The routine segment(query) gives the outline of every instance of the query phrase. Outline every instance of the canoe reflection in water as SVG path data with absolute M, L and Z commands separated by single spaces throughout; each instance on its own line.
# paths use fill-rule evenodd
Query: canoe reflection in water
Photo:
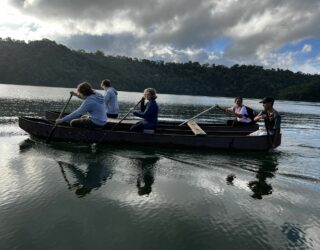
M 277 165 L 278 165 L 276 156 L 266 156 L 266 158 L 262 160 L 261 164 L 257 172 L 256 176 L 257 180 L 248 182 L 248 186 L 253 192 L 254 193 L 250 196 L 255 199 L 262 199 L 264 195 L 268 195 L 272 194 L 273 190 L 272 185 L 266 182 L 267 178 L 273 178 L 275 173 L 277 169 Z
M 69 190 L 75 190 L 75 194 L 79 197 L 83 197 L 90 193 L 92 189 L 97 189 L 101 187 L 105 183 L 108 178 L 111 180 L 112 174 L 108 168 L 98 162 L 93 162 L 88 164 L 86 171 L 84 171 L 76 166 L 72 164 L 60 161 L 58 161 L 61 171 L 62 175 L 68 186 Z M 69 171 L 77 181 L 75 183 L 71 184 L 67 176 L 65 169 Z
M 142 196 L 145 195 L 149 195 L 152 191 L 152 186 L 154 182 L 154 168 L 156 164 L 156 163 L 160 158 L 161 157 L 154 156 L 153 157 L 141 158 L 134 158 L 136 165 L 139 169 L 139 172 L 136 185 L 138 189 L 138 195 Z

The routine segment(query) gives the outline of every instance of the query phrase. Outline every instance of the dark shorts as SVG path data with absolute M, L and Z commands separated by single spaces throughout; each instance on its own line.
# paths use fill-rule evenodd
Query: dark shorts
M 107 117 L 110 118 L 117 118 L 118 116 L 118 114 L 111 114 L 107 113 Z
M 141 121 L 137 123 L 130 127 L 130 131 L 135 132 L 143 132 L 144 129 L 156 129 L 157 125 L 143 121 Z
M 74 119 L 70 122 L 70 126 L 72 127 L 83 128 L 103 128 L 103 126 L 99 126 L 94 123 L 88 118 L 80 118 L 78 119 Z

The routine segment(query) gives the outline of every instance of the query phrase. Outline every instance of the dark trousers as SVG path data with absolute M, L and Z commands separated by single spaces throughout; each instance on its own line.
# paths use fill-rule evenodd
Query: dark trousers
M 154 124 L 143 121 L 141 121 L 137 123 L 130 127 L 130 131 L 135 132 L 143 132 L 144 129 L 156 129 L 156 125 Z
M 95 124 L 88 118 L 81 118 L 77 119 L 73 119 L 70 123 L 71 128 L 72 127 L 83 128 L 87 128 L 91 129 L 92 128 L 102 128 L 102 126 L 99 126 Z
M 118 116 L 118 114 L 113 114 L 107 113 L 107 117 L 110 118 L 117 118 Z

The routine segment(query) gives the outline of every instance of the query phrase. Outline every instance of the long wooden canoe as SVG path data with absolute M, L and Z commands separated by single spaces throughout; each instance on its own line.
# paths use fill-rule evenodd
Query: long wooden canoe
M 167 147 L 180 148 L 180 147 L 200 149 L 212 149 L 245 150 L 268 150 L 269 145 L 267 136 L 253 136 L 243 135 L 243 132 L 231 131 L 210 132 L 203 136 L 198 136 L 189 131 L 166 129 L 158 130 L 153 134 L 140 133 L 130 132 L 129 129 L 130 124 L 124 124 L 115 131 L 111 131 L 107 125 L 104 129 L 93 129 L 73 128 L 69 126 L 57 126 L 52 141 L 75 142 L 90 143 L 127 145 L 132 144 L 136 145 Z M 33 136 L 39 138 L 46 139 L 55 125 L 44 119 L 31 118 L 23 117 L 19 117 L 19 126 L 28 133 Z M 275 146 L 279 146 L 281 142 L 281 136 Z
M 214 132 L 215 131 L 228 131 L 243 132 L 244 134 L 248 134 L 258 130 L 259 126 L 256 124 L 250 124 L 246 126 L 231 126 L 227 124 L 229 123 L 212 124 L 208 123 L 198 123 L 199 126 L 204 130 L 210 132 L 210 131 Z M 178 128 L 181 130 L 190 131 L 190 129 L 187 125 L 187 124 L 184 125 L 179 127 L 180 122 L 166 121 L 160 120 L 159 122 L 158 129 L 172 129 L 174 130 Z M 55 111 L 46 111 L 45 114 L 45 118 L 49 121 L 54 122 L 58 117 L 60 113 Z M 131 119 L 122 121 L 122 124 L 127 124 L 132 125 L 139 121 L 138 119 L 129 120 Z M 121 120 L 119 119 L 114 119 L 108 118 L 108 124 L 113 125 L 119 122 Z M 67 113 L 66 112 L 63 116 L 67 115 Z

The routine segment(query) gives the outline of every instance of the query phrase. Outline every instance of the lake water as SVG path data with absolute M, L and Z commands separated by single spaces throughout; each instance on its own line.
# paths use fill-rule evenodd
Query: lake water
M 193 249 L 320 249 L 320 103 L 276 101 L 275 106 L 282 116 L 282 144 L 274 154 L 246 152 L 200 151 L 120 146 L 95 146 L 80 144 L 60 144 L 48 145 L 30 140 L 28 135 L 18 127 L 18 116 L 42 117 L 45 110 L 60 110 L 68 98 L 70 89 L 8 85 L 0 84 L 0 249 Z M 160 118 L 182 121 L 215 104 L 229 106 L 233 104 L 232 98 L 165 95 L 159 94 Z M 140 93 L 119 92 L 122 115 L 141 97 Z M 229 118 L 217 111 L 212 111 L 198 120 L 209 122 L 221 122 Z M 250 99 L 244 103 L 258 111 L 261 107 L 258 100 Z M 234 183 L 227 182 L 226 177 L 232 173 L 236 176 Z M 69 111 L 78 106 L 79 101 L 71 101 Z

